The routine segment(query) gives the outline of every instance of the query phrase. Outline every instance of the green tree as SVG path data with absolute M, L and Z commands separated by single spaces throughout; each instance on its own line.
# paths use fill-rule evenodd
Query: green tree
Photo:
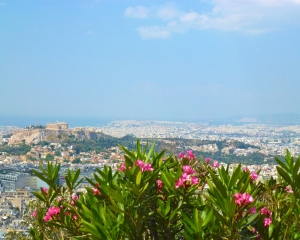
M 72 162 L 72 163 L 77 164 L 81 163 L 81 161 L 79 157 L 75 158 Z
M 54 160 L 54 156 L 48 153 L 45 158 L 46 161 L 53 161 Z

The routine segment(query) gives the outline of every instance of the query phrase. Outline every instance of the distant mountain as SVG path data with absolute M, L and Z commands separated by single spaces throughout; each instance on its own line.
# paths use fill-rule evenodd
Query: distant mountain
M 282 113 L 278 114 L 266 114 L 256 115 L 242 116 L 242 115 L 225 118 L 215 119 L 209 121 L 209 123 L 213 125 L 230 124 L 244 124 L 248 123 L 269 124 L 290 125 L 300 125 L 300 114 L 294 113 Z

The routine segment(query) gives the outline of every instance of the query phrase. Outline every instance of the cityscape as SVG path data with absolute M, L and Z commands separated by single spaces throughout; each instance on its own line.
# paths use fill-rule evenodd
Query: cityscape
M 1 228 L 4 233 L 7 229 L 26 230 L 22 224 L 22 214 L 26 208 L 26 203 L 33 197 L 32 192 L 48 185 L 32 174 L 31 169 L 39 170 L 39 164 L 49 161 L 61 163 L 61 169 L 59 175 L 59 185 L 65 185 L 64 176 L 70 168 L 72 170 L 81 169 L 80 179 L 92 178 L 96 168 L 102 169 L 106 166 L 110 166 L 115 172 L 124 160 L 124 152 L 118 145 L 107 148 L 100 152 L 93 149 L 87 152 L 77 151 L 72 144 L 66 145 L 61 141 L 57 141 L 54 135 L 60 136 L 66 133 L 76 136 L 83 132 L 89 136 L 93 133 L 108 135 L 120 139 L 127 136 L 140 139 L 142 144 L 149 143 L 155 139 L 166 144 L 173 142 L 178 151 L 192 150 L 198 153 L 212 154 L 220 150 L 224 155 L 246 156 L 258 152 L 265 156 L 263 164 L 246 165 L 242 163 L 243 167 L 256 172 L 260 171 L 258 180 L 277 178 L 276 166 L 272 160 L 276 156 L 284 156 L 287 149 L 295 156 L 300 155 L 300 125 L 286 126 L 261 124 L 219 125 L 211 125 L 207 123 L 196 123 L 161 121 L 143 121 L 129 120 L 125 121 L 115 121 L 100 127 L 79 128 L 69 129 L 67 123 L 59 123 L 49 124 L 45 127 L 32 125 L 24 129 L 12 126 L 0 126 L 0 141 L 2 146 L 12 146 L 23 144 L 31 145 L 30 150 L 21 154 L 8 153 L 4 151 L 0 153 L 0 185 L 1 197 L 0 202 Z M 182 148 L 176 147 L 176 141 L 184 139 L 193 140 L 197 139 L 204 141 L 202 145 L 187 145 Z M 79 191 L 90 184 L 85 179 L 78 187 Z M 233 142 L 243 143 L 248 147 L 239 148 L 235 147 Z M 229 143 L 221 149 L 218 149 L 218 141 Z M 230 165 L 230 172 L 239 164 L 236 162 Z M 36 133 L 43 133 L 47 138 L 42 138 Z M 216 143 L 205 144 L 206 141 L 215 141 Z M 45 135 L 44 131 L 50 131 L 50 135 Z M 220 164 L 226 166 L 225 162 Z

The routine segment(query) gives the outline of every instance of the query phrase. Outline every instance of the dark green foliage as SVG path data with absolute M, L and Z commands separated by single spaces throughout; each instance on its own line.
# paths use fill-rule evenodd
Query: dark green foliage
M 104 136 L 97 140 L 84 140 L 80 141 L 74 139 L 66 141 L 61 145 L 65 146 L 72 145 L 73 147 L 73 151 L 74 149 L 77 155 L 81 152 L 85 152 L 94 151 L 94 150 L 98 153 L 104 151 L 109 148 L 118 146 L 119 145 L 125 146 L 129 149 L 134 149 L 135 145 L 136 138 L 135 138 L 131 136 L 125 136 L 122 138 L 117 138 L 106 135 L 104 135 Z
M 0 152 L 5 152 L 12 155 L 23 155 L 30 151 L 31 149 L 32 148 L 28 145 L 24 143 L 21 144 L 12 146 L 4 145 L 0 146 Z
M 81 163 L 81 161 L 79 157 L 76 158 L 71 162 L 75 164 Z

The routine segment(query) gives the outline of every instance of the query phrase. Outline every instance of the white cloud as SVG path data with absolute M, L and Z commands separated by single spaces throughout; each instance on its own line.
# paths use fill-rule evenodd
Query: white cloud
M 149 26 L 142 26 L 137 29 L 142 38 L 165 38 L 169 37 L 174 33 L 185 32 L 191 29 L 196 29 L 200 30 L 211 29 L 226 31 L 238 31 L 253 34 L 259 34 L 278 29 L 296 20 L 300 23 L 300 0 L 211 0 L 199 1 L 199 7 L 206 2 L 212 4 L 210 11 L 204 12 L 198 12 L 193 10 L 187 11 L 183 11 L 173 4 L 168 4 L 160 6 L 152 6 L 148 8 L 142 6 L 130 7 L 125 10 L 125 16 L 136 18 L 155 18 L 161 22 L 159 25 Z
M 137 29 L 143 39 L 156 38 L 163 38 L 163 39 L 167 38 L 171 35 L 171 31 L 160 27 L 141 27 Z
M 169 20 L 174 19 L 180 17 L 180 16 L 182 13 L 177 9 L 175 5 L 169 4 L 164 6 L 156 8 L 153 9 L 156 10 L 156 15 L 161 19 L 165 20 Z
M 150 10 L 150 9 L 147 8 L 142 6 L 139 6 L 135 7 L 128 7 L 125 11 L 125 16 L 135 18 L 148 18 Z

